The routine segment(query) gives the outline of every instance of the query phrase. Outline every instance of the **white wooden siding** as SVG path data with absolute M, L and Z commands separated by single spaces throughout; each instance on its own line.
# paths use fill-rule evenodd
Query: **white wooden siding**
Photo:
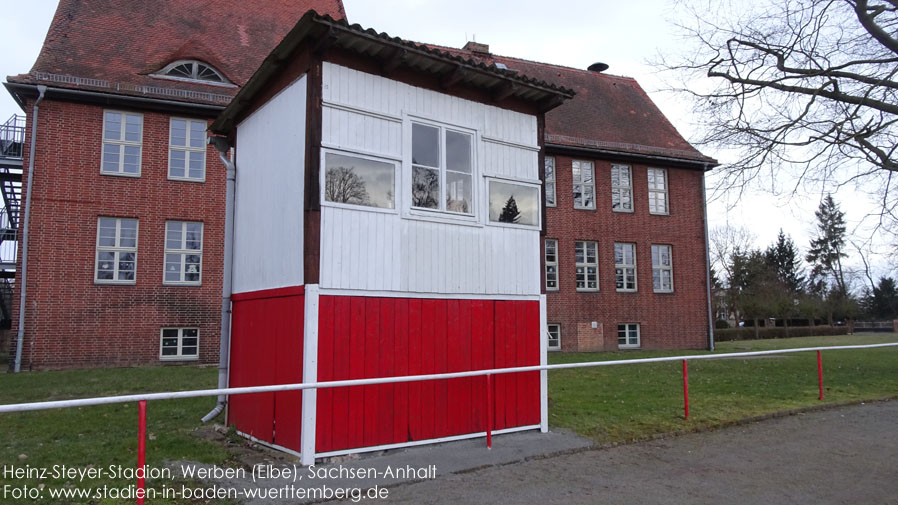
M 504 295 L 538 295 L 540 291 L 539 230 L 487 225 L 485 175 L 533 182 L 538 180 L 537 120 L 535 116 L 507 110 L 416 87 L 325 62 L 323 70 L 322 142 L 323 146 L 396 160 L 397 166 L 396 180 L 401 187 L 407 182 L 409 146 L 402 141 L 409 138 L 403 124 L 407 117 L 419 117 L 478 131 L 478 142 L 475 146 L 477 223 L 458 224 L 409 217 L 403 210 L 407 207 L 405 187 L 396 188 L 397 213 L 390 213 L 332 207 L 322 201 L 320 284 L 323 289 L 439 294 Z
M 235 208 L 235 232 L 233 282 L 233 292 L 241 293 L 303 284 L 303 196 L 307 78 L 303 76 L 257 110 L 238 126 L 236 157 L 237 174 Z

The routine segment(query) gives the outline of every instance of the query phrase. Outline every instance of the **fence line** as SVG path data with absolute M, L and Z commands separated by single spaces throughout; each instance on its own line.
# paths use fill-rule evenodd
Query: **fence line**
M 542 365 L 432 374 L 333 381 L 229 388 L 138 394 L 66 400 L 0 405 L 0 413 L 42 410 L 155 400 L 177 399 L 209 396 L 246 394 L 369 385 L 436 380 L 515 373 L 603 366 L 613 366 L 646 363 L 710 359 L 724 359 L 767 355 L 830 350 L 865 349 L 891 347 L 898 347 L 898 343 L 815 347 L 744 352 L 740 353 L 705 354 L 624 360 L 583 362 L 548 365 Z

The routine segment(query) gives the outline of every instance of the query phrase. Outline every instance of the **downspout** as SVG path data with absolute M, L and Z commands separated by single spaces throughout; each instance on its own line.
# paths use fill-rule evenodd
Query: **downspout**
M 36 139 L 39 105 L 44 98 L 47 88 L 43 85 L 37 85 L 39 95 L 33 106 L 32 125 L 29 152 L 29 161 L 26 192 L 24 206 L 24 215 L 22 223 L 22 256 L 20 282 L 21 283 L 18 320 L 17 339 L 14 366 L 14 373 L 21 372 L 21 365 L 24 342 L 24 332 L 26 305 L 26 288 L 28 257 L 28 239 L 30 216 L 30 207 L 33 182 Z
M 218 370 L 218 388 L 223 389 L 228 387 L 230 339 L 232 276 L 233 233 L 236 169 L 234 160 L 228 158 L 227 154 L 230 147 L 224 137 L 209 137 L 208 142 L 214 146 L 219 152 L 219 158 L 226 168 L 226 205 L 225 210 L 224 261 L 222 295 L 220 343 L 220 356 Z M 202 418 L 202 422 L 208 422 L 218 416 L 225 408 L 227 401 L 227 395 L 219 395 L 216 406 Z
M 706 272 L 706 281 L 708 301 L 709 348 L 710 352 L 715 350 L 714 331 L 714 323 L 712 303 L 711 277 L 710 272 L 711 267 L 710 263 L 709 240 L 709 228 L 707 206 L 705 178 L 705 173 L 707 173 L 707 165 L 706 170 L 703 174 L 702 181 L 703 214 L 704 222 L 705 246 Z

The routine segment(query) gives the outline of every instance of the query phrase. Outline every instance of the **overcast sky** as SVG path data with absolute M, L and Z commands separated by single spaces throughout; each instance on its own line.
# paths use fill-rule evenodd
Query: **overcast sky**
M 472 0 L 343 0 L 349 21 L 407 39 L 457 47 L 472 39 L 489 45 L 493 53 L 586 69 L 593 62 L 603 62 L 610 65 L 608 73 L 635 77 L 676 127 L 688 139 L 694 138 L 695 124 L 702 120 L 691 116 L 689 105 L 682 98 L 659 91 L 664 86 L 649 63 L 658 54 L 677 49 L 688 43 L 679 39 L 671 21 L 679 14 L 672 10 L 672 0 L 641 0 L 637 2 L 621 2 L 586 0 L 557 0 L 548 4 L 543 0 L 492 1 Z M 729 224 L 748 227 L 758 237 L 757 246 L 764 247 L 774 240 L 780 227 L 793 238 L 803 253 L 814 233 L 814 212 L 821 198 L 821 194 L 806 194 L 790 200 L 778 198 L 753 190 L 732 208 L 722 199 L 711 201 L 709 207 L 711 227 Z M 13 8 L 14 0 L 0 0 L 5 12 L 19 11 L 23 14 L 2 16 L 0 27 L 7 50 L 0 52 L 0 74 L 4 76 L 27 72 L 36 58 L 56 5 L 56 0 L 30 0 L 27 10 Z M 834 195 L 845 210 L 850 232 L 873 207 L 871 194 L 843 189 Z M 896 274 L 898 266 L 885 245 L 874 240 L 874 263 L 877 274 Z M 4 90 L 0 95 L 0 117 L 4 120 L 20 110 Z M 868 238 L 870 234 L 863 226 L 855 231 L 861 240 Z M 705 153 L 726 162 L 725 155 L 704 149 Z M 853 257 L 849 263 L 860 265 Z

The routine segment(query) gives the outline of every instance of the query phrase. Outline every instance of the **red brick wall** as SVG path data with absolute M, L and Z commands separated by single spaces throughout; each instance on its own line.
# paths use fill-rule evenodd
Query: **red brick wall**
M 647 165 L 632 164 L 634 213 L 620 213 L 611 211 L 611 162 L 594 159 L 596 175 L 596 210 L 573 209 L 571 157 L 556 156 L 557 207 L 547 209 L 546 239 L 558 239 L 559 269 L 559 291 L 547 291 L 548 323 L 562 325 L 562 349 L 567 351 L 594 350 L 582 348 L 580 342 L 597 342 L 596 335 L 579 335 L 578 325 L 592 331 L 590 323 L 597 322 L 603 336 L 605 350 L 617 350 L 617 324 L 622 323 L 639 323 L 642 349 L 705 348 L 708 344 L 708 328 L 705 245 L 701 182 L 703 174 L 698 171 L 668 168 L 670 212 L 668 216 L 650 215 L 648 208 Z M 599 292 L 576 292 L 574 243 L 578 240 L 598 241 Z M 637 293 L 619 293 L 615 291 L 614 242 L 636 243 Z M 651 244 L 672 244 L 674 290 L 672 294 L 654 293 L 652 287 Z M 653 164 L 652 168 L 667 168 Z
M 190 326 L 200 328 L 200 362 L 217 363 L 219 347 L 225 181 L 224 169 L 213 147 L 206 149 L 206 183 L 167 181 L 169 115 L 143 110 L 143 142 L 140 178 L 100 175 L 103 107 L 48 100 L 40 104 L 31 213 L 23 369 L 159 364 L 161 326 Z M 139 218 L 139 229 L 136 285 L 94 285 L 94 266 L 98 216 Z M 162 286 L 165 220 L 203 221 L 204 225 L 202 286 Z M 32 108 L 28 103 L 28 133 L 25 163 L 27 176 Z M 12 330 L 16 331 L 18 314 L 17 307 Z M 17 286 L 14 305 L 18 305 L 19 291 Z

